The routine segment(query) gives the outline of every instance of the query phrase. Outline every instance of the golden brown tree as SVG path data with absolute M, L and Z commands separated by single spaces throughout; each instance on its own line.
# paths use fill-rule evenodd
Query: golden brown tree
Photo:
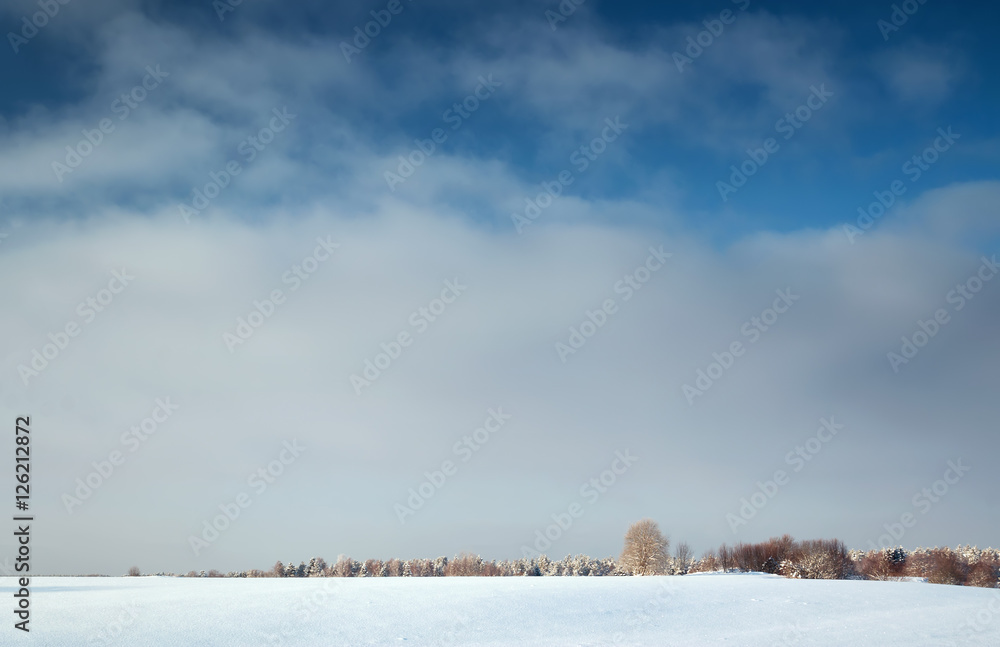
M 664 573 L 666 566 L 669 541 L 661 532 L 656 522 L 650 519 L 644 519 L 631 525 L 627 531 L 625 537 L 624 548 L 619 561 L 619 568 L 624 572 L 634 575 L 655 575 Z

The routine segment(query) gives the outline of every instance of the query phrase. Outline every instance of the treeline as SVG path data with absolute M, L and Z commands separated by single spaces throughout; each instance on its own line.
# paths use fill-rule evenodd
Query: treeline
M 342 555 L 332 564 L 318 557 L 305 562 L 278 562 L 270 569 L 223 573 L 214 571 L 187 572 L 186 577 L 437 577 L 460 576 L 624 576 L 644 574 L 677 575 L 705 572 L 759 572 L 804 579 L 858 579 L 885 580 L 912 577 L 935 583 L 1000 588 L 1000 550 L 973 547 L 943 548 L 919 548 L 911 552 L 898 548 L 868 551 L 848 550 L 840 540 L 796 541 L 788 535 L 758 543 L 741 543 L 709 551 L 700 559 L 692 559 L 683 543 L 674 556 L 655 561 L 655 567 L 636 566 L 634 560 L 610 558 L 596 559 L 585 555 L 567 556 L 558 562 L 544 555 L 514 560 L 486 560 L 477 555 L 461 554 L 453 558 L 368 560 L 361 562 Z
M 485 560 L 480 556 L 465 553 L 450 559 L 444 556 L 433 559 L 387 560 L 369 559 L 361 562 L 342 555 L 334 564 L 328 564 L 321 556 L 295 565 L 294 561 L 284 563 L 279 561 L 269 570 L 255 569 L 224 574 L 218 571 L 189 572 L 185 577 L 240 577 L 257 578 L 280 577 L 426 577 L 471 576 L 600 576 L 624 574 L 619 572 L 615 558 L 594 559 L 584 555 L 567 556 L 562 560 L 554 561 L 543 555 L 515 560 Z
M 679 544 L 671 557 L 669 540 L 652 519 L 644 519 L 630 525 L 624 539 L 624 548 L 619 558 L 594 559 L 584 555 L 568 556 L 558 561 L 525 550 L 525 557 L 517 560 L 488 561 L 477 555 L 463 553 L 454 558 L 367 560 L 361 563 L 341 554 L 333 565 L 318 557 L 298 564 L 277 562 L 271 569 L 223 573 L 216 571 L 188 572 L 187 577 L 436 577 L 459 576 L 610 576 L 683 575 L 702 572 L 758 572 L 802 579 L 862 579 L 883 580 L 911 577 L 935 583 L 995 588 L 1000 586 L 1000 551 L 990 548 L 983 550 L 973 547 L 918 549 L 909 553 L 902 548 L 850 552 L 838 539 L 798 541 L 787 535 L 756 543 L 739 543 L 709 551 L 700 559 L 693 559 L 687 543 Z M 138 567 L 132 567 L 129 574 L 138 574 Z
M 770 573 L 793 578 L 814 579 L 856 579 L 887 580 L 903 578 L 920 578 L 932 583 L 996 588 L 1000 587 L 1000 550 L 963 546 L 956 548 L 919 548 L 909 553 L 901 547 L 864 551 L 856 550 L 848 551 L 842 542 L 834 540 L 797 541 L 786 535 L 760 543 L 738 544 L 729 548 L 724 544 L 717 550 L 711 551 L 695 564 L 689 572 L 733 571 Z

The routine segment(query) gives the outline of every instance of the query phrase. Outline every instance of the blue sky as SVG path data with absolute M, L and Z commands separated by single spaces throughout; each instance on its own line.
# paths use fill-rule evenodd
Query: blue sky
M 401 0 L 380 32 L 347 60 L 343 47 L 389 3 L 338 5 L 247 0 L 221 14 L 208 2 L 73 1 L 23 42 L 8 35 L 0 81 L 0 260 L 5 338 L 0 353 L 0 413 L 33 412 L 47 431 L 40 445 L 37 504 L 59 533 L 92 548 L 83 560 L 53 538 L 39 553 L 51 572 L 117 572 L 138 561 L 148 570 L 267 567 L 276 559 L 437 555 L 469 550 L 512 558 L 624 450 L 641 458 L 549 552 L 615 554 L 628 522 L 647 516 L 696 549 L 779 534 L 840 537 L 859 549 L 878 537 L 952 461 L 994 454 L 997 286 L 986 279 L 999 237 L 995 6 L 927 0 L 891 33 L 892 3 L 583 3 L 556 25 L 559 3 L 529 1 L 480 6 L 447 1 Z M 979 464 L 900 543 L 995 543 L 997 476 Z M 513 417 L 412 519 L 401 524 L 395 506 L 454 453 L 452 446 L 500 405 Z M 207 550 L 192 550 L 190 539 L 295 438 L 310 448 Z M 730 516 L 832 415 L 846 428 L 746 524 L 732 525 Z M 132 453 L 119 437 L 166 396 L 180 403 L 169 429 Z M 76 508 L 65 499 L 112 450 L 129 450 L 124 467 Z M 124 269 L 138 277 L 89 323 L 77 307 Z M 73 321 L 84 333 L 33 376 L 32 355 Z M 368 387 L 352 379 L 405 332 L 413 339 Z M 5 31 L 19 34 L 40 5 L 19 0 L 0 9 Z M 267 322 L 239 343 L 239 325 L 277 290 L 284 290 Z M 942 308 L 948 318 L 905 364 L 895 358 Z M 740 353 L 697 398 L 688 389 L 729 351 Z M 722 197 L 719 184 L 745 163 L 753 175 Z M 569 354 L 574 333 L 595 318 L 606 322 Z M 453 302 L 437 301 L 449 280 L 469 284 Z M 979 276 L 973 299 L 953 291 Z M 448 306 L 431 321 L 418 309 Z M 410 176 L 399 157 L 417 160 Z
M 527 183 L 562 169 L 569 151 L 612 111 L 624 111 L 632 129 L 612 161 L 599 164 L 574 191 L 586 199 L 621 199 L 641 194 L 660 204 L 699 214 L 685 223 L 722 238 L 760 229 L 787 231 L 805 226 L 828 227 L 846 220 L 871 193 L 899 177 L 901 164 L 928 145 L 938 127 L 950 125 L 965 138 L 920 184 L 922 190 L 993 176 L 997 164 L 990 144 L 998 137 L 993 113 L 998 97 L 987 62 L 995 58 L 995 46 L 980 27 L 996 19 L 996 9 L 985 5 L 922 6 L 895 32 L 878 27 L 892 16 L 892 8 L 854 2 L 813 8 L 793 3 L 760 5 L 739 3 L 606 6 L 584 3 L 552 32 L 547 24 L 545 3 L 517 3 L 484 9 L 444 3 L 410 3 L 348 66 L 329 53 L 378 7 L 331 8 L 302 2 L 293 7 L 243 3 L 218 21 L 210 3 L 146 3 L 143 17 L 123 15 L 128 4 L 108 3 L 88 18 L 69 4 L 0 71 L 6 88 L 1 110 L 9 128 L 41 127 L 48 117 L 80 115 L 80 104 L 102 105 L 96 90 L 109 69 L 101 39 L 125 39 L 153 28 L 212 53 L 262 40 L 293 49 L 316 48 L 315 70 L 341 69 L 333 78 L 298 78 L 294 72 L 274 82 L 311 91 L 317 109 L 337 117 L 356 134 L 363 134 L 378 152 L 393 152 L 429 130 L 443 109 L 470 91 L 476 70 L 507 74 L 507 90 L 498 94 L 443 149 L 448 155 L 502 163 Z M 723 204 L 714 184 L 773 132 L 773 124 L 807 97 L 812 84 L 825 83 L 835 97 L 783 146 L 746 188 Z M 187 187 L 165 181 L 139 186 L 111 177 L 95 189 L 120 202 L 178 199 Z M 680 72 L 671 57 L 724 10 L 733 10 L 734 22 Z M 300 131 L 287 152 L 317 171 L 340 171 L 316 139 Z M 350 97 L 350 84 L 378 79 L 379 89 L 396 99 L 374 109 L 364 96 Z M 152 101 L 165 111 L 198 105 L 197 98 L 168 87 Z M 153 43 L 137 38 L 126 46 L 140 59 L 161 60 Z M 621 76 L 611 63 L 596 68 L 602 49 L 634 67 Z M 511 65 L 531 59 L 548 61 L 531 76 L 512 74 Z M 564 96 L 540 98 L 550 74 L 559 74 Z M 7 201 L 30 209 L 42 196 L 13 190 Z M 490 223 L 505 217 L 496 205 L 483 205 L 477 216 Z M 247 116 L 219 113 L 210 116 L 216 126 L 234 125 Z M 33 5 L 15 3 L 8 11 L 13 22 Z M 585 83 L 590 102 L 570 93 Z M 175 50 L 166 57 L 186 64 L 190 58 Z M 412 86 L 421 69 L 434 80 Z M 287 201 L 290 197 L 269 190 L 267 199 Z M 324 193 L 324 186 L 309 185 L 305 195 Z M 66 208 L 78 201 L 66 195 Z

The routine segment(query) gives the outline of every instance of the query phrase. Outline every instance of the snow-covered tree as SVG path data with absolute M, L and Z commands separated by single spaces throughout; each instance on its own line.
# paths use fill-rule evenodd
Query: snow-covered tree
M 324 576 L 328 565 L 322 557 L 315 557 L 310 560 L 307 568 L 306 577 L 319 577 Z
M 669 541 L 661 532 L 656 522 L 650 519 L 644 519 L 631 525 L 626 533 L 624 547 L 620 560 L 620 566 L 624 572 L 634 575 L 652 575 L 661 574 L 665 571 Z

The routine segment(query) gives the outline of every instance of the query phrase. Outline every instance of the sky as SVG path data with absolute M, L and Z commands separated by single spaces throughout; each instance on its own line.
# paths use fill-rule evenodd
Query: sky
M 973 2 L 835 3 L 529 1 L 472 5 L 447 0 L 393 0 L 365 3 L 118 0 L 15 1 L 0 7 L 6 42 L 0 56 L 0 419 L 16 433 L 17 417 L 29 417 L 33 573 L 76 574 L 268 568 L 276 561 L 433 557 L 467 551 L 502 560 L 536 553 L 617 556 L 627 525 L 646 516 L 696 551 L 788 533 L 798 538 L 840 538 L 850 547 L 998 544 L 997 405 L 1000 207 L 996 8 Z

